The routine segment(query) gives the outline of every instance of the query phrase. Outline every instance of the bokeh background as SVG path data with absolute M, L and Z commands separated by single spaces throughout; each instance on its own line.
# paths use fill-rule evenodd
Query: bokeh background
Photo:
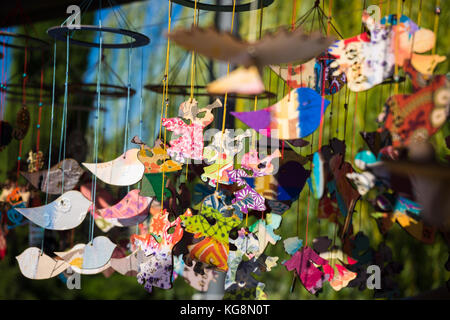
M 144 84 L 161 84 L 165 64 L 168 17 L 168 0 L 150 0 L 116 6 L 114 2 L 100 10 L 82 13 L 82 24 L 97 24 L 101 16 L 102 25 L 130 29 L 143 33 L 152 38 L 149 46 L 130 50 L 104 50 L 102 81 L 107 83 L 125 86 L 130 78 L 131 87 L 137 91 L 129 103 L 129 137 L 140 135 L 150 146 L 158 135 L 162 95 L 143 89 Z M 8 248 L 6 257 L 0 263 L 0 299 L 191 299 L 196 292 L 180 278 L 176 279 L 172 290 L 155 289 L 149 295 L 134 277 L 124 277 L 117 273 L 107 278 L 103 274 L 81 277 L 81 290 L 68 290 L 64 282 L 57 278 L 33 281 L 22 276 L 14 257 L 28 247 L 28 225 L 11 230 L 7 237 Z M 404 270 L 395 278 L 399 284 L 399 298 L 406 298 L 443 286 L 450 276 L 444 267 L 449 250 L 440 234 L 433 245 L 423 245 L 409 235 L 396 224 L 384 240 L 379 231 L 367 204 L 357 204 L 353 232 L 363 231 L 369 237 L 375 249 L 383 240 L 392 248 L 394 260 L 404 263 Z M 376 118 L 384 102 L 394 91 L 393 85 L 383 85 L 359 94 L 357 102 L 355 93 L 350 93 L 348 113 L 344 110 L 344 90 L 334 96 L 331 106 L 326 110 L 324 128 L 324 143 L 333 137 L 346 140 L 347 147 L 346 161 L 351 161 L 352 145 L 355 151 L 365 146 L 358 131 L 373 131 L 377 129 Z M 319 296 L 310 295 L 299 283 L 290 291 L 293 275 L 279 265 L 259 278 L 266 284 L 265 291 L 270 299 L 373 299 L 373 291 L 345 288 L 337 293 L 327 284 Z M 100 120 L 99 162 L 116 158 L 126 148 L 133 147 L 129 141 L 124 147 L 125 115 L 127 111 L 127 98 L 115 99 L 103 99 Z M 71 109 L 72 106 L 96 107 L 96 98 L 68 94 L 68 134 L 67 147 L 80 144 L 85 146 L 84 161 L 93 162 L 94 111 Z M 373 4 L 379 5 L 383 15 L 396 12 L 397 0 L 387 1 L 336 0 L 319 4 L 328 13 L 328 3 L 332 3 L 332 22 L 345 39 L 361 32 L 361 17 L 363 8 Z M 99 50 L 70 46 L 69 82 L 95 82 Z M 284 215 L 281 226 L 276 232 L 284 238 L 296 236 L 304 240 L 305 234 L 308 191 L 305 187 L 300 197 Z M 66 47 L 64 42 L 57 42 L 56 59 L 56 85 L 58 89 L 52 146 L 56 155 L 59 147 L 66 62 Z M 293 0 L 276 0 L 271 6 L 264 9 L 262 17 L 262 34 L 276 30 L 280 26 L 290 27 L 293 13 Z M 191 54 L 171 44 L 170 56 L 169 83 L 189 84 Z M 441 11 L 435 52 L 448 58 L 438 66 L 435 73 L 444 74 L 448 71 L 450 40 L 447 35 L 450 11 L 450 1 L 441 1 Z M 53 71 L 51 49 L 47 54 L 31 52 L 28 57 L 29 78 L 39 82 L 40 70 L 43 65 L 45 84 L 51 86 Z M 309 241 L 318 236 L 334 237 L 334 224 L 317 219 L 317 202 L 311 199 L 308 232 Z M 214 63 L 201 57 L 196 57 L 195 84 L 204 84 L 223 73 L 224 64 Z M 0 182 L 15 174 L 19 144 L 14 140 L 0 155 Z M 68 15 L 62 11 L 59 19 L 36 23 L 32 26 L 14 26 L 6 30 L 20 33 L 29 32 L 34 36 L 45 39 L 53 46 L 53 40 L 45 33 L 48 28 L 62 23 Z M 20 82 L 25 53 L 7 48 L 5 58 L 8 82 Z M 267 69 L 263 71 L 266 89 L 277 94 L 276 98 L 258 101 L 258 108 L 266 107 L 283 97 L 286 91 L 284 84 L 274 73 Z M 246 12 L 236 15 L 236 33 L 243 39 L 248 39 L 258 33 L 261 15 L 256 15 L 257 26 L 251 24 L 251 13 Z M 194 17 L 194 10 L 173 3 L 172 28 L 192 25 Z M 46 156 L 49 148 L 51 100 L 47 100 L 43 108 L 41 126 L 41 149 Z M 23 155 L 35 147 L 38 104 L 29 102 L 28 107 L 31 114 L 31 128 L 23 142 Z M 448 123 L 431 139 L 441 162 L 450 153 L 443 140 L 450 132 Z M 422 1 L 420 26 L 433 30 L 435 18 L 434 9 L 435 1 Z M 417 22 L 420 1 L 406 0 L 402 2 L 402 12 Z M 3 118 L 12 123 L 21 104 L 7 99 L 2 112 Z M 297 0 L 294 14 L 297 20 L 314 5 L 314 0 Z M 198 17 L 199 25 L 205 27 L 218 23 L 214 12 L 201 11 Z M 73 233 L 75 243 L 87 242 L 88 224 L 88 218 Z M 59 249 L 60 233 L 46 231 L 46 250 Z M 269 245 L 265 254 L 279 256 L 281 261 L 289 258 L 280 240 L 276 246 Z M 247 100 L 229 101 L 230 107 L 240 111 L 253 109 L 253 101 Z M 185 97 L 170 96 L 169 116 L 176 116 L 179 104 Z M 302 26 L 307 29 L 320 30 L 319 16 L 309 16 Z M 134 230 L 116 230 L 113 237 L 126 239 Z M 127 191 L 101 185 L 119 198 Z M 317 150 L 318 134 L 306 138 L 312 143 L 312 152 Z M 410 92 L 410 81 L 400 84 L 400 92 Z M 227 124 L 245 128 L 243 124 L 228 117 Z M 104 41 L 117 41 L 119 37 L 106 35 Z M 93 39 L 99 35 L 91 34 L 82 36 Z M 209 98 L 199 98 L 200 103 L 207 103 Z M 222 125 L 220 120 L 212 125 L 218 128 Z M 76 148 L 72 156 L 82 156 Z M 102 235 L 101 231 L 96 228 L 95 235 Z M 309 154 L 311 150 L 304 150 L 304 155 Z M 193 181 L 191 187 L 200 182 Z M 216 119 L 222 119 L 218 113 Z

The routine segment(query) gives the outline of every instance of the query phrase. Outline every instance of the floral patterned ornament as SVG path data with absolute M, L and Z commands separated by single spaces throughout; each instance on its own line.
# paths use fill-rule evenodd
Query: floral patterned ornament
M 272 174 L 274 170 L 274 168 L 271 162 L 274 158 L 282 156 L 277 148 L 275 152 L 261 160 L 259 160 L 257 152 L 254 150 L 244 155 L 241 166 L 253 172 L 250 176 L 244 169 L 237 169 L 227 172 L 231 181 L 237 183 L 237 186 L 242 188 L 234 192 L 235 197 L 232 201 L 232 203 L 236 203 L 241 202 L 243 204 L 241 211 L 247 214 L 249 209 L 260 211 L 266 211 L 265 199 L 250 186 L 244 178 L 250 178 L 259 177 Z M 245 200 L 252 200 L 248 202 Z
M 410 62 L 406 61 L 403 69 L 411 76 L 414 92 L 408 95 L 399 94 L 392 96 L 386 101 L 384 111 L 378 118 L 384 122 L 384 128 L 390 132 L 392 137 L 392 146 L 396 148 L 401 147 L 407 147 L 412 143 L 416 143 L 426 141 L 445 123 L 449 115 L 450 97 L 450 84 L 445 74 L 441 75 L 433 76 L 430 81 L 425 81 L 418 72 L 413 69 Z
M 264 252 L 266 248 L 269 243 L 275 245 L 277 241 L 281 239 L 281 236 L 275 234 L 274 230 L 279 228 L 281 223 L 282 217 L 281 215 L 273 214 L 267 214 L 265 220 L 259 220 L 249 227 L 249 231 L 253 233 L 257 236 L 259 245 L 258 246 L 258 250 L 255 255 L 257 258 Z
M 172 276 L 173 272 L 172 251 L 174 245 L 180 241 L 183 235 L 180 216 L 172 222 L 169 221 L 167 209 L 154 214 L 150 222 L 149 233 L 144 237 L 136 235 L 131 237 L 132 242 L 144 252 L 148 260 L 139 266 L 140 271 L 137 276 L 138 283 L 143 284 L 145 289 L 151 293 L 154 286 L 164 289 L 168 289 L 172 288 Z M 171 227 L 176 227 L 172 234 L 167 233 Z M 190 209 L 183 216 L 191 215 Z
M 151 174 L 165 172 L 172 172 L 181 170 L 182 166 L 178 163 L 172 160 L 164 149 L 164 144 L 160 139 L 156 140 L 153 148 L 151 148 L 144 143 L 136 136 L 130 142 L 140 145 L 140 150 L 137 156 L 139 160 L 145 167 L 144 174 Z
M 289 140 L 301 138 L 308 136 L 314 132 L 320 124 L 321 114 L 321 109 L 324 113 L 331 102 L 323 98 L 316 92 L 309 88 L 297 88 L 292 91 L 275 104 L 269 107 L 255 111 L 243 112 L 231 112 L 231 114 L 258 132 L 268 137 L 284 140 Z
M 203 129 L 213 121 L 214 117 L 212 113 L 212 109 L 222 107 L 222 103 L 218 99 L 212 104 L 198 110 L 197 107 L 197 101 L 194 99 L 190 104 L 188 100 L 180 105 L 180 114 L 187 119 L 192 121 L 189 125 L 180 118 L 162 118 L 162 125 L 179 137 L 170 141 L 170 146 L 167 150 L 168 155 L 178 162 L 183 163 L 187 163 L 187 159 L 198 160 L 203 160 L 203 148 L 204 144 L 203 139 Z
M 234 157 L 244 149 L 244 139 L 252 136 L 251 130 L 247 129 L 244 133 L 234 136 L 234 130 L 226 129 L 223 134 L 219 131 L 212 137 L 212 141 L 208 146 L 204 148 L 203 153 L 204 161 L 211 165 L 205 167 L 204 172 L 201 176 L 201 179 L 205 182 L 209 181 L 209 185 L 215 187 L 218 179 L 219 179 L 219 183 L 229 184 L 229 181 L 227 171 L 233 170 Z
M 207 206 L 212 208 L 218 211 L 223 215 L 228 217 L 234 214 L 238 216 L 242 221 L 243 217 L 243 213 L 241 211 L 243 204 L 239 202 L 232 204 L 228 204 L 229 199 L 222 191 L 218 191 L 205 197 L 203 201 L 196 206 L 195 209 L 201 209 L 201 206 Z
M 431 75 L 438 63 L 444 61 L 447 57 L 436 55 L 422 55 L 417 53 L 424 53 L 430 50 L 435 46 L 436 41 L 436 37 L 432 30 L 421 28 L 406 16 L 402 15 L 399 21 L 397 21 L 396 15 L 390 15 L 383 18 L 380 22 L 385 25 L 392 25 L 393 38 L 392 39 L 392 45 L 395 51 L 395 45 L 398 45 L 395 57 L 395 63 L 400 66 L 403 66 L 406 60 L 410 60 L 413 67 L 419 72 L 426 75 Z
M 320 270 L 314 265 L 322 266 L 328 264 L 328 261 L 320 257 L 312 248 L 308 247 L 303 247 L 302 249 L 294 253 L 294 255 L 288 260 L 283 263 L 286 267 L 288 271 L 294 270 L 301 281 L 303 285 L 310 293 L 315 294 L 323 285 L 323 283 L 329 279 L 329 274 L 326 274 Z
M 184 279 L 190 286 L 199 291 L 204 292 L 208 291 L 209 285 L 212 282 L 216 282 L 217 274 L 210 268 L 204 268 L 203 273 L 197 273 L 193 264 L 190 266 L 183 261 L 182 254 L 178 256 L 174 256 L 174 280 L 178 274 L 178 276 L 182 276 Z
M 229 242 L 233 244 L 236 248 L 236 250 L 231 250 L 229 251 L 227 263 L 228 263 L 228 270 L 226 275 L 225 284 L 225 289 L 231 286 L 235 282 L 237 269 L 242 260 L 244 255 L 248 258 L 251 258 L 256 255 L 259 250 L 259 243 L 257 238 L 253 233 L 249 233 L 243 228 L 238 231 L 238 235 L 237 239 L 230 239 Z

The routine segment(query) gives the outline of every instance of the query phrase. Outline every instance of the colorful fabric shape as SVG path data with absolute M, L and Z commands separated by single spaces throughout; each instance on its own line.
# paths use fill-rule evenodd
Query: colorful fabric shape
M 245 112 L 231 112 L 231 114 L 258 132 L 266 136 L 284 140 L 288 140 L 306 137 L 314 132 L 320 124 L 322 105 L 324 114 L 331 101 L 322 98 L 317 92 L 309 88 L 297 88 L 292 91 L 276 104 L 262 110 Z
M 186 231 L 191 233 L 198 234 L 202 236 L 209 237 L 214 239 L 224 244 L 228 244 L 229 238 L 229 232 L 240 224 L 241 220 L 235 215 L 229 217 L 225 217 L 218 211 L 210 207 L 202 206 L 200 214 L 191 216 L 181 216 L 181 220 L 184 226 Z M 207 219 L 214 219 L 215 222 L 212 226 Z
M 288 271 L 294 270 L 304 286 L 310 293 L 314 294 L 322 287 L 324 282 L 328 280 L 329 276 L 323 272 L 318 269 L 315 265 L 319 265 L 320 266 L 328 264 L 328 261 L 320 257 L 314 250 L 309 247 L 303 247 L 302 249 L 294 253 L 294 254 L 290 259 L 283 263 Z
M 404 70 L 411 75 L 414 89 L 416 88 L 412 94 L 406 95 L 400 94 L 391 96 L 385 103 L 385 112 L 381 116 L 382 119 L 384 114 L 384 128 L 390 131 L 392 138 L 392 146 L 396 148 L 401 147 L 406 147 L 411 144 L 426 141 L 445 123 L 449 114 L 450 96 L 450 83 L 445 75 L 438 75 L 433 77 L 427 84 L 420 81 L 418 72 L 413 69 L 409 62 L 405 62 Z
M 175 161 L 171 160 L 167 153 L 164 149 L 164 145 L 162 141 L 158 139 L 155 142 L 153 149 L 146 145 L 141 145 L 140 151 L 138 153 L 138 158 L 142 163 L 145 167 L 144 174 L 150 174 L 165 172 L 173 172 L 178 171 L 182 169 L 181 165 Z

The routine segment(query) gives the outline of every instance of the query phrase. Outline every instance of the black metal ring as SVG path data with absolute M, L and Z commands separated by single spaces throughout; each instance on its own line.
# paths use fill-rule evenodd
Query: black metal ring
M 17 96 L 22 96 L 23 94 L 22 87 L 23 89 L 23 85 L 21 82 L 20 84 L 14 83 L 8 83 L 10 84 L 6 84 L 6 88 L 4 87 L 0 87 L 0 92 L 4 92 L 8 95 Z M 44 85 L 42 87 L 43 92 L 42 93 L 42 97 L 51 97 L 52 93 L 52 90 L 50 86 Z M 41 85 L 36 83 L 26 83 L 25 88 L 28 89 L 40 90 L 41 89 Z M 34 92 L 26 91 L 26 92 L 25 96 L 31 98 L 40 98 L 41 95 L 40 92 Z M 21 90 L 15 89 L 17 90 L 11 90 L 11 88 L 18 88 Z
M 143 34 L 129 30 L 116 28 L 105 27 L 101 27 L 89 25 L 81 25 L 79 29 L 70 29 L 67 27 L 62 27 L 58 26 L 52 27 L 47 30 L 48 35 L 60 41 L 66 41 L 66 37 L 68 32 L 83 31 L 91 31 L 104 32 L 109 33 L 118 34 L 130 37 L 134 39 L 134 41 L 129 43 L 102 43 L 102 48 L 118 49 L 129 48 L 134 48 L 144 46 L 150 43 L 150 38 Z M 69 38 L 70 44 L 86 47 L 94 47 L 99 48 L 100 44 L 95 42 L 91 42 L 73 39 L 73 33 Z
M 29 50 L 44 49 L 48 49 L 49 45 L 49 43 L 43 40 L 30 36 L 27 35 L 4 31 L 0 31 L 0 36 L 7 37 L 21 38 L 25 39 L 27 45 L 18 45 L 5 42 L 4 45 L 11 48 L 25 50 L 25 49 Z M 34 45 L 28 45 L 28 42 L 34 43 Z
M 254 8 L 251 7 L 256 4 L 256 9 L 260 9 L 262 7 L 266 7 L 272 4 L 275 0 L 254 0 L 248 3 L 237 5 L 235 7 L 235 12 L 239 12 L 250 11 Z M 218 5 L 201 3 L 200 1 L 197 1 L 197 9 L 202 10 L 208 11 L 225 12 L 233 12 L 233 5 Z M 171 0 L 173 2 L 186 7 L 195 8 L 195 0 Z
M 170 95 L 185 96 L 190 94 L 190 90 L 191 86 L 189 85 L 168 85 L 168 94 Z M 225 95 L 219 94 L 213 94 L 206 91 L 206 86 L 202 86 L 196 85 L 194 88 L 195 96 L 223 97 Z M 228 93 L 227 96 L 228 99 L 246 99 L 253 100 L 255 97 L 255 95 L 248 95 L 242 94 Z M 159 84 L 158 85 L 148 84 L 143 87 L 146 89 L 161 94 L 163 91 L 163 86 Z M 258 100 L 275 98 L 277 95 L 269 91 L 265 91 L 257 96 Z
M 100 83 L 101 91 L 101 96 L 106 97 L 123 98 L 128 96 L 128 87 L 108 84 Z M 82 95 L 94 96 L 97 95 L 97 83 L 68 83 L 68 91 L 71 93 L 76 93 Z M 130 88 L 130 97 L 136 93 L 136 90 Z

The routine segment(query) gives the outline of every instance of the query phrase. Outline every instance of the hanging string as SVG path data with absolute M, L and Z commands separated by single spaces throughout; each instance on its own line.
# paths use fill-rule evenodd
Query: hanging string
M 322 65 L 322 78 L 321 99 L 322 97 L 321 105 L 320 126 L 319 133 L 318 150 L 320 150 L 322 146 L 322 139 L 323 133 L 324 119 L 325 121 L 324 115 L 325 93 L 325 78 L 326 60 L 319 61 Z M 331 20 L 332 4 L 332 0 L 329 0 L 329 14 L 327 20 L 328 20 L 327 25 L 327 36 L 329 36 L 330 26 Z M 319 20 L 322 21 L 321 17 Z
M 44 70 L 43 56 L 43 52 L 42 51 L 41 60 L 41 66 L 40 85 L 39 104 L 38 118 L 37 129 L 36 148 L 37 161 L 39 162 L 39 157 L 40 137 L 40 129 L 42 110 L 43 104 L 42 100 L 43 90 Z
M 95 163 L 94 172 L 94 181 L 92 185 L 91 198 L 93 201 L 93 208 L 91 217 L 90 221 L 89 242 L 93 246 L 94 226 L 95 219 L 94 215 L 96 211 L 96 193 L 97 175 L 98 153 L 98 140 L 99 122 L 101 99 L 101 86 L 102 58 L 102 45 L 103 41 L 102 32 L 99 32 L 99 59 L 97 75 L 96 92 L 97 90 L 97 107 L 95 119 L 94 147 L 94 159 Z M 99 25 L 100 29 L 102 27 L 101 12 L 101 8 L 100 10 Z
M 46 180 L 45 204 L 46 206 L 48 203 L 48 194 L 49 182 L 51 163 L 52 153 L 53 135 L 54 113 L 55 90 L 55 85 L 56 63 L 56 39 L 54 43 L 53 58 L 53 69 L 52 92 L 52 99 L 50 127 L 49 147 L 48 166 Z M 43 256 L 44 250 L 45 228 L 42 228 L 41 252 Z
M 125 124 L 124 143 L 123 148 L 124 158 L 126 158 L 126 154 L 128 142 L 129 117 L 130 103 L 131 78 L 131 64 L 132 52 L 132 48 L 128 48 L 128 65 L 127 94 L 126 107 Z M 130 187 L 131 186 L 128 186 L 128 192 Z
M 194 62 L 195 54 L 195 50 L 193 50 L 192 53 L 191 60 L 190 87 L 190 103 L 192 103 L 194 96 L 194 80 L 195 66 Z M 194 20 L 193 24 L 194 28 L 196 26 L 197 8 L 197 0 L 195 0 L 194 7 Z
M 25 109 L 26 107 L 26 85 L 28 77 L 27 74 L 27 69 L 28 51 L 28 47 L 27 49 L 28 44 L 28 40 L 27 40 L 25 45 L 24 56 L 24 64 L 22 78 L 23 76 L 22 87 L 22 104 Z M 19 143 L 19 153 L 17 159 L 17 178 L 16 183 L 17 185 L 20 175 L 20 169 L 22 152 L 23 140 L 22 138 Z
M 166 57 L 166 62 L 164 71 L 163 84 L 162 102 L 161 105 L 161 115 L 159 133 L 159 139 L 161 139 L 162 127 L 162 120 L 164 112 L 163 110 L 167 92 L 168 87 L 168 83 L 169 61 L 170 44 L 170 40 L 169 36 L 167 40 Z M 171 18 L 172 4 L 171 0 L 169 0 L 168 15 L 168 29 L 167 33 L 170 34 L 171 28 Z
M 434 31 L 435 38 L 438 39 L 438 30 L 440 11 L 440 0 L 436 0 L 435 11 L 434 27 L 433 31 Z M 433 56 L 436 52 L 437 40 L 436 43 L 433 47 L 432 50 L 432 54 Z
M 167 117 L 167 112 L 169 101 L 166 95 L 168 90 L 168 81 L 169 65 L 170 43 L 170 39 L 168 38 L 166 53 L 166 59 L 165 72 L 163 82 L 163 96 L 161 114 L 160 138 L 161 140 L 161 130 L 163 114 L 164 114 L 164 117 Z M 162 182 L 161 205 L 161 214 L 164 209 L 164 204 L 165 170 L 164 164 L 165 160 L 164 158 L 162 169 Z M 172 4 L 171 0 L 169 0 L 168 15 L 168 33 L 170 33 L 171 23 Z M 166 138 L 167 130 L 165 126 L 164 131 L 164 138 L 163 142 L 164 154 L 166 154 Z M 165 106 L 165 113 L 164 110 L 164 104 Z
M 227 104 L 228 92 L 225 92 L 224 101 L 222 124 L 221 135 L 220 146 L 222 146 L 223 142 L 223 137 L 225 129 L 226 120 Z M 231 34 L 233 33 L 234 23 L 235 14 L 236 0 L 233 0 L 232 17 L 230 32 Z M 219 169 L 217 175 L 216 187 L 215 191 L 217 192 L 218 190 L 220 178 L 219 173 Z M 230 64 L 228 61 L 227 66 L 227 71 L 226 75 L 228 78 L 230 69 Z M 219 156 L 218 167 L 220 168 L 222 159 Z
M 144 60 L 144 52 L 142 47 L 141 50 L 141 59 L 140 86 L 140 91 L 139 112 L 139 136 L 142 140 L 142 129 L 143 123 L 142 116 L 143 96 L 143 80 Z M 139 230 L 139 224 L 137 221 L 136 226 L 136 232 L 134 233 L 138 234 Z M 142 179 L 139 183 L 139 190 L 141 190 L 142 184 Z M 139 202 L 139 196 L 141 195 L 138 195 L 138 204 Z
M 395 63 L 394 74 L 394 82 L 395 80 L 394 89 L 394 94 L 396 95 L 398 94 L 399 86 L 399 75 L 398 77 L 399 68 L 397 63 Z M 399 45 L 398 28 L 396 28 L 396 40 L 394 44 L 394 49 L 395 59 L 398 55 Z M 397 0 L 397 12 L 396 10 L 397 16 L 397 23 L 398 25 L 400 21 L 401 11 L 401 0 Z
M 68 79 L 69 67 L 68 69 L 69 63 L 69 50 L 70 46 L 69 41 L 69 35 L 67 32 L 66 39 L 66 60 L 65 83 L 65 90 L 64 95 L 63 114 L 61 123 L 60 142 L 58 162 L 62 161 L 61 160 L 61 155 L 65 160 L 65 145 L 67 126 L 67 111 L 68 89 Z M 65 193 L 64 192 L 64 174 L 62 174 L 61 194 Z M 62 169 L 64 173 L 64 166 Z

